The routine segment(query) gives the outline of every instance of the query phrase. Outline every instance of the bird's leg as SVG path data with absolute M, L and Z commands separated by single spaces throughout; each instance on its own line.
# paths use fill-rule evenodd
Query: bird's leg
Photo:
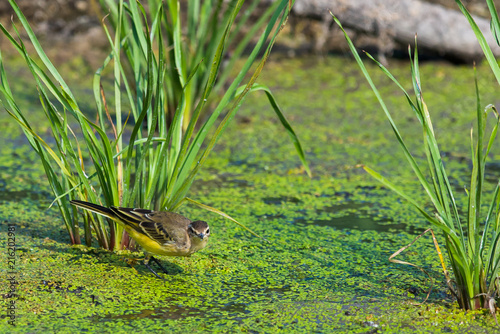
M 157 260 L 152 257 L 153 256 L 148 256 L 144 259 L 143 264 L 158 278 L 164 280 L 164 278 L 163 278 L 156 273 L 151 267 L 149 264 L 149 260 L 152 259 L 158 264 Z M 161 266 L 161 265 L 159 266 L 163 269 Z
M 166 270 L 157 259 L 152 256 L 150 256 L 150 260 L 153 260 L 158 266 L 165 274 L 169 274 Z

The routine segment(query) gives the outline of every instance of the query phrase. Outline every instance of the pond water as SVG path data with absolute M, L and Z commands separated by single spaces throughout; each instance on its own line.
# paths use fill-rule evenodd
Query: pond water
M 252 236 L 232 223 L 210 213 L 186 205 L 180 210 L 185 216 L 210 221 L 212 237 L 206 249 L 188 258 L 161 258 L 172 274 L 165 276 L 165 282 L 156 279 L 141 265 L 131 267 L 122 259 L 129 254 L 115 254 L 94 248 L 70 245 L 57 209 L 46 210 L 52 199 L 42 167 L 14 123 L 5 112 L 0 113 L 0 151 L 0 216 L 3 226 L 15 223 L 18 248 L 18 322 L 14 332 L 57 332 L 112 331 L 223 332 L 407 332 L 489 332 L 496 328 L 492 318 L 479 312 L 462 313 L 448 293 L 431 238 L 424 237 L 400 257 L 425 268 L 433 280 L 433 289 L 427 304 L 414 305 L 424 299 L 432 283 L 418 269 L 388 262 L 388 257 L 429 226 L 408 204 L 372 179 L 357 165 L 366 164 L 381 172 L 423 204 L 428 202 L 408 167 L 383 114 L 352 60 L 341 56 L 295 58 L 272 58 L 259 81 L 271 88 L 302 143 L 313 172 L 312 179 L 306 176 L 290 142 L 262 94 L 249 96 L 234 120 L 222 137 L 191 190 L 190 197 L 227 213 L 266 238 L 267 242 Z M 421 68 L 425 98 L 430 110 L 459 204 L 465 205 L 464 188 L 470 168 L 469 137 L 475 109 L 474 76 L 471 66 L 454 66 L 444 63 L 424 63 Z M 419 145 L 422 136 L 418 123 L 400 92 L 373 66 L 369 67 L 403 135 L 419 162 L 424 162 L 425 156 Z M 25 77 L 26 71 L 13 59 L 10 73 L 22 106 L 48 136 L 48 130 L 36 102 L 36 90 Z M 75 86 L 83 106 L 91 112 L 90 73 L 77 75 L 73 71 L 82 63 L 76 59 L 66 65 L 70 86 Z M 483 104 L 497 103 L 496 86 L 487 66 L 477 68 Z M 389 67 L 409 88 L 409 63 L 393 60 Z M 494 148 L 488 178 L 491 188 L 498 178 L 499 150 Z M 2 251 L 0 266 L 5 271 L 6 254 Z M 1 322 L 0 332 L 13 329 Z M 5 241 L 7 231 L 3 227 L 0 235 Z

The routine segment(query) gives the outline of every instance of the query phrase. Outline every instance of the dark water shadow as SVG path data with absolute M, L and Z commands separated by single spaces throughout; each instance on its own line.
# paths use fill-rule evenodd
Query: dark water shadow
M 43 205 L 39 202 L 46 202 L 50 203 L 49 201 L 53 196 L 49 192 L 43 191 L 24 190 L 20 191 L 10 191 L 2 190 L 0 193 L 0 204 L 4 201 L 15 201 L 19 202 L 28 199 L 36 202 L 39 206 Z
M 280 205 L 284 203 L 294 203 L 296 204 L 301 202 L 298 198 L 290 196 L 281 196 L 279 197 L 268 197 L 262 198 L 262 201 L 267 204 L 278 205 Z
M 372 230 L 378 232 L 385 232 L 394 233 L 407 232 L 411 234 L 421 234 L 425 229 L 416 227 L 405 223 L 395 223 L 389 219 L 384 219 L 376 218 L 367 214 L 366 212 L 360 214 L 356 213 L 349 213 L 344 216 L 336 218 L 332 218 L 325 220 L 308 220 L 303 217 L 293 219 L 294 223 L 304 226 L 311 224 L 318 226 L 328 226 L 337 229 L 353 229 L 363 231 Z
M 334 217 L 327 219 L 309 219 L 306 216 L 293 218 L 292 222 L 298 225 L 303 226 L 311 225 L 332 227 L 336 229 L 352 229 L 364 231 L 369 230 L 380 232 L 399 233 L 403 231 L 412 234 L 421 234 L 425 229 L 420 227 L 416 227 L 410 224 L 404 223 L 397 223 L 388 218 L 382 218 L 372 213 L 368 212 L 367 208 L 373 207 L 374 203 L 358 203 L 350 201 L 346 201 L 345 203 L 326 207 L 316 210 L 318 216 L 334 214 L 339 217 Z M 289 196 L 283 196 L 279 197 L 266 197 L 261 200 L 267 204 L 274 205 L 281 205 L 284 203 L 291 203 L 296 204 L 301 202 L 298 198 Z M 261 218 L 272 220 L 278 218 L 286 218 L 282 215 L 265 215 Z M 344 216 L 341 212 L 345 212 Z M 346 198 L 350 197 L 346 195 Z

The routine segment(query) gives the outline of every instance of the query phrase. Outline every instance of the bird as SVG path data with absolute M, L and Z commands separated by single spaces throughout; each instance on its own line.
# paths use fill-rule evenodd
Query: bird
M 104 216 L 121 224 L 131 237 L 145 250 L 146 254 L 144 265 L 157 277 L 163 280 L 149 265 L 149 261 L 153 260 L 166 274 L 167 272 L 155 258 L 148 253 L 153 254 L 171 256 L 188 256 L 204 248 L 207 244 L 210 233 L 210 229 L 208 223 L 200 220 L 192 221 L 185 217 L 177 213 L 166 211 L 156 211 L 145 209 L 117 207 L 116 206 L 106 207 L 92 203 L 78 200 L 71 200 L 70 203 L 75 206 L 79 207 Z

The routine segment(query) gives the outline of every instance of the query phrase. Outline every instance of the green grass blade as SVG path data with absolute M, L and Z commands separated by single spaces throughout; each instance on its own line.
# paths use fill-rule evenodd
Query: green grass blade
M 216 109 L 202 127 L 192 142 L 192 137 L 196 123 L 215 83 L 222 59 L 223 51 L 232 25 L 244 1 L 238 1 L 231 14 L 231 18 L 225 28 L 224 33 L 218 44 L 217 51 L 211 63 L 210 75 L 201 98 L 192 116 L 186 131 L 180 152 L 175 162 L 175 164 L 169 185 L 167 189 L 166 201 L 170 201 L 174 193 L 179 200 L 185 196 L 177 193 L 181 184 L 186 178 L 193 162 L 205 138 L 208 133 L 204 130 L 205 126 L 210 122 L 209 128 L 221 112 L 225 102 L 221 101 Z M 166 202 L 161 205 L 168 208 L 174 205 Z
M 279 29 L 275 30 L 273 35 L 270 40 L 266 50 L 252 76 L 242 92 L 235 100 L 228 112 L 215 131 L 203 153 L 187 176 L 183 176 L 183 181 L 179 188 L 176 191 L 175 195 L 171 200 L 171 206 L 177 206 L 177 203 L 184 198 L 198 171 L 203 165 L 218 139 L 229 123 L 234 116 L 244 98 L 253 85 L 260 74 L 268 58 L 277 36 L 284 24 L 287 16 L 289 8 L 286 7 L 280 22 Z M 186 166 L 192 166 L 194 158 L 193 151 L 195 155 L 199 147 L 194 150 L 191 150 L 186 160 L 189 164 Z M 279 13 L 275 13 L 276 20 L 280 16 Z M 188 171 L 187 167 L 184 171 Z

